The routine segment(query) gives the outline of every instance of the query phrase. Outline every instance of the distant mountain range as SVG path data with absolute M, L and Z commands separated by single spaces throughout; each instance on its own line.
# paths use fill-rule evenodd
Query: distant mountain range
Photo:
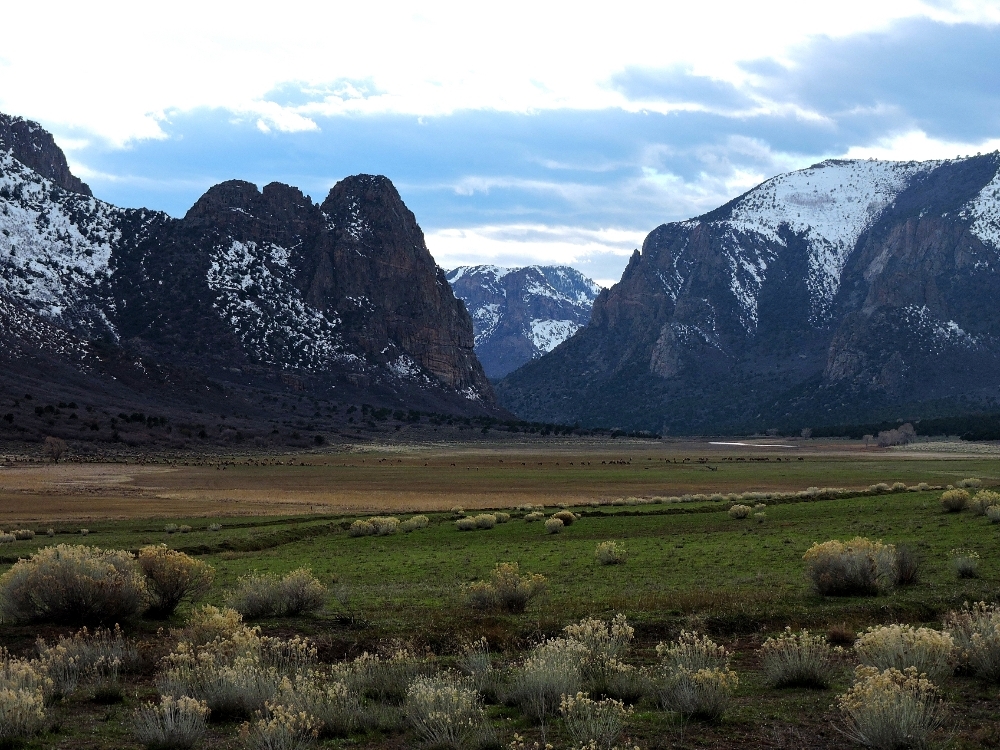
M 574 268 L 564 266 L 531 266 L 520 268 L 502 268 L 490 265 L 461 266 L 447 273 L 447 278 L 457 297 L 463 300 L 471 315 L 475 334 L 475 350 L 487 376 L 492 379 L 500 378 L 528 362 L 549 352 L 571 336 L 589 321 L 592 306 L 601 288 Z
M 0 436 L 35 438 L 47 433 L 79 438 L 111 437 L 113 425 L 95 414 L 169 414 L 173 420 L 202 421 L 206 436 L 228 431 L 218 415 L 245 414 L 247 434 L 305 434 L 320 424 L 355 423 L 340 406 L 368 404 L 372 409 L 413 409 L 463 415 L 502 414 L 474 350 L 473 323 L 429 253 L 417 222 L 387 178 L 361 174 L 338 182 L 320 206 L 293 187 L 273 182 L 262 189 L 237 179 L 214 186 L 180 219 L 147 209 L 122 209 L 94 198 L 89 188 L 73 175 L 51 135 L 30 121 L 0 114 L 0 415 L 8 408 L 10 419 L 0 420 Z M 68 424 L 54 416 L 60 402 L 87 404 L 96 416 Z M 290 420 L 290 399 L 311 401 L 306 421 L 301 410 Z
M 740 432 L 927 417 L 994 409 L 1000 402 L 1000 152 L 961 159 L 923 162 L 829 160 L 801 171 L 775 177 L 721 207 L 695 219 L 662 225 L 651 232 L 631 259 L 620 282 L 597 297 L 589 325 L 549 355 L 529 363 L 497 384 L 499 403 L 527 419 L 683 433 Z

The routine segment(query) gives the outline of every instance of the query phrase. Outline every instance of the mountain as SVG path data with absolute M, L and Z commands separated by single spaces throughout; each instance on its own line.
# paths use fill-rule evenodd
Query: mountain
M 590 324 L 557 350 L 509 375 L 497 385 L 499 402 L 524 418 L 684 433 L 739 432 L 938 416 L 996 408 L 1000 392 L 1000 157 L 1000 152 L 947 161 L 907 162 L 832 160 L 774 178 L 700 218 L 657 226 L 633 255 L 619 283 L 596 298 Z
M 319 206 L 293 187 L 273 182 L 262 189 L 237 179 L 214 186 L 180 219 L 145 209 L 121 209 L 92 197 L 89 188 L 72 175 L 53 138 L 35 123 L 2 115 L 0 123 L 0 392 L 24 411 L 26 388 L 34 400 L 86 402 L 99 410 L 119 403 L 176 415 L 241 411 L 270 426 L 278 401 L 292 394 L 333 405 L 365 402 L 374 408 L 408 408 L 463 415 L 499 414 L 490 384 L 475 356 L 472 321 L 427 250 L 421 230 L 388 178 L 361 174 L 338 182 Z M 14 412 L 0 426 L 0 437 L 20 424 Z M 18 433 L 25 437 L 53 431 L 34 424 Z
M 589 322 L 591 307 L 601 287 L 575 269 L 565 266 L 531 266 L 520 268 L 502 268 L 490 265 L 460 267 L 448 272 L 447 277 L 457 297 L 463 300 L 471 315 L 475 333 L 475 349 L 487 375 L 492 379 L 500 378 L 524 364 L 549 352 Z

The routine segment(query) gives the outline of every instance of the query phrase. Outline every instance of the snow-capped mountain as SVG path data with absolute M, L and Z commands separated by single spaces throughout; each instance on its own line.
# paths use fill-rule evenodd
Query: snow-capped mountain
M 519 268 L 504 268 L 488 265 L 458 267 L 447 273 L 447 278 L 457 297 L 463 300 L 472 317 L 475 334 L 475 350 L 489 378 L 500 378 L 524 364 L 551 351 L 587 324 L 593 303 L 601 287 L 575 269 L 564 266 L 531 266 Z
M 598 297 L 589 326 L 555 353 L 511 375 L 498 386 L 502 404 L 529 418 L 687 431 L 803 426 L 875 417 L 892 418 L 996 406 L 1000 391 L 1000 307 L 993 302 L 1000 294 L 1000 153 L 945 161 L 905 162 L 831 160 L 769 180 L 707 215 L 655 228 L 631 260 L 620 283 Z
M 352 176 L 335 185 L 320 206 L 294 188 L 274 182 L 260 190 L 250 182 L 232 181 L 212 187 L 179 221 L 157 211 L 119 208 L 92 197 L 89 188 L 73 176 L 51 136 L 34 123 L 0 114 L 0 367 L 0 394 L 22 390 L 11 381 L 44 382 L 58 391 L 58 380 L 97 378 L 114 390 L 131 377 L 144 398 L 169 381 L 222 377 L 244 388 L 271 380 L 323 397 L 454 410 L 492 408 L 492 389 L 475 355 L 471 320 L 426 249 L 420 228 L 387 177 Z

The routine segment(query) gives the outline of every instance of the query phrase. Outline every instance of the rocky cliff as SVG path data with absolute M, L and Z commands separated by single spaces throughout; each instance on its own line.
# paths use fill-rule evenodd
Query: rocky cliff
M 551 351 L 588 323 L 592 305 L 601 287 L 574 269 L 566 266 L 532 266 L 520 268 L 503 268 L 489 265 L 460 267 L 448 272 L 447 277 L 456 295 L 463 300 L 472 317 L 475 333 L 475 350 L 489 378 L 500 378 L 528 362 Z
M 522 417 L 682 432 L 754 431 L 775 427 L 784 429 L 871 418 L 909 418 L 995 407 L 1000 393 L 1000 316 L 993 301 L 1000 292 L 1000 153 L 962 159 L 930 162 L 830 161 L 773 179 L 703 217 L 657 227 L 633 256 L 619 284 L 598 296 L 589 326 L 552 354 L 514 373 L 497 386 L 501 402 Z

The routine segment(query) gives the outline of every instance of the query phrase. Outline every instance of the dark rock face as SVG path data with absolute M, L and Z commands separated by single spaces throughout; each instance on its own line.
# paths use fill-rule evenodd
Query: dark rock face
M 61 186 L 24 163 L 10 150 L 0 152 L 0 325 L 11 370 L 45 380 L 45 372 L 72 371 L 75 380 L 114 375 L 155 401 L 157 388 L 165 384 L 223 378 L 245 387 L 267 383 L 320 397 L 455 413 L 497 413 L 491 387 L 475 355 L 472 322 L 427 250 L 420 227 L 387 178 L 362 175 L 338 182 L 321 207 L 293 187 L 273 182 L 262 189 L 236 179 L 210 188 L 179 221 L 157 211 L 120 209 Z M 41 155 L 56 147 L 50 136 L 18 121 L 5 132 L 17 132 L 20 152 Z M 66 162 L 50 154 L 42 161 L 51 174 Z M 61 182 L 75 184 L 66 170 Z
M 448 272 L 447 277 L 456 295 L 463 300 L 472 317 L 476 340 L 475 350 L 489 378 L 500 378 L 528 362 L 550 352 L 589 322 L 591 309 L 600 287 L 573 268 L 564 266 L 533 266 L 511 269 L 485 265 L 460 267 Z
M 772 180 L 699 219 L 657 227 L 632 259 L 619 284 L 598 296 L 589 326 L 550 355 L 511 375 L 497 386 L 501 403 L 526 418 L 690 433 L 782 429 L 860 420 L 909 418 L 995 407 L 1000 396 L 1000 314 L 994 302 L 1000 291 L 1000 153 L 945 162 L 908 163 L 831 161 Z
M 51 134 L 44 130 L 38 123 L 0 113 L 0 149 L 11 151 L 15 159 L 65 190 L 88 196 L 92 195 L 90 188 L 71 173 L 65 155 L 56 144 Z

